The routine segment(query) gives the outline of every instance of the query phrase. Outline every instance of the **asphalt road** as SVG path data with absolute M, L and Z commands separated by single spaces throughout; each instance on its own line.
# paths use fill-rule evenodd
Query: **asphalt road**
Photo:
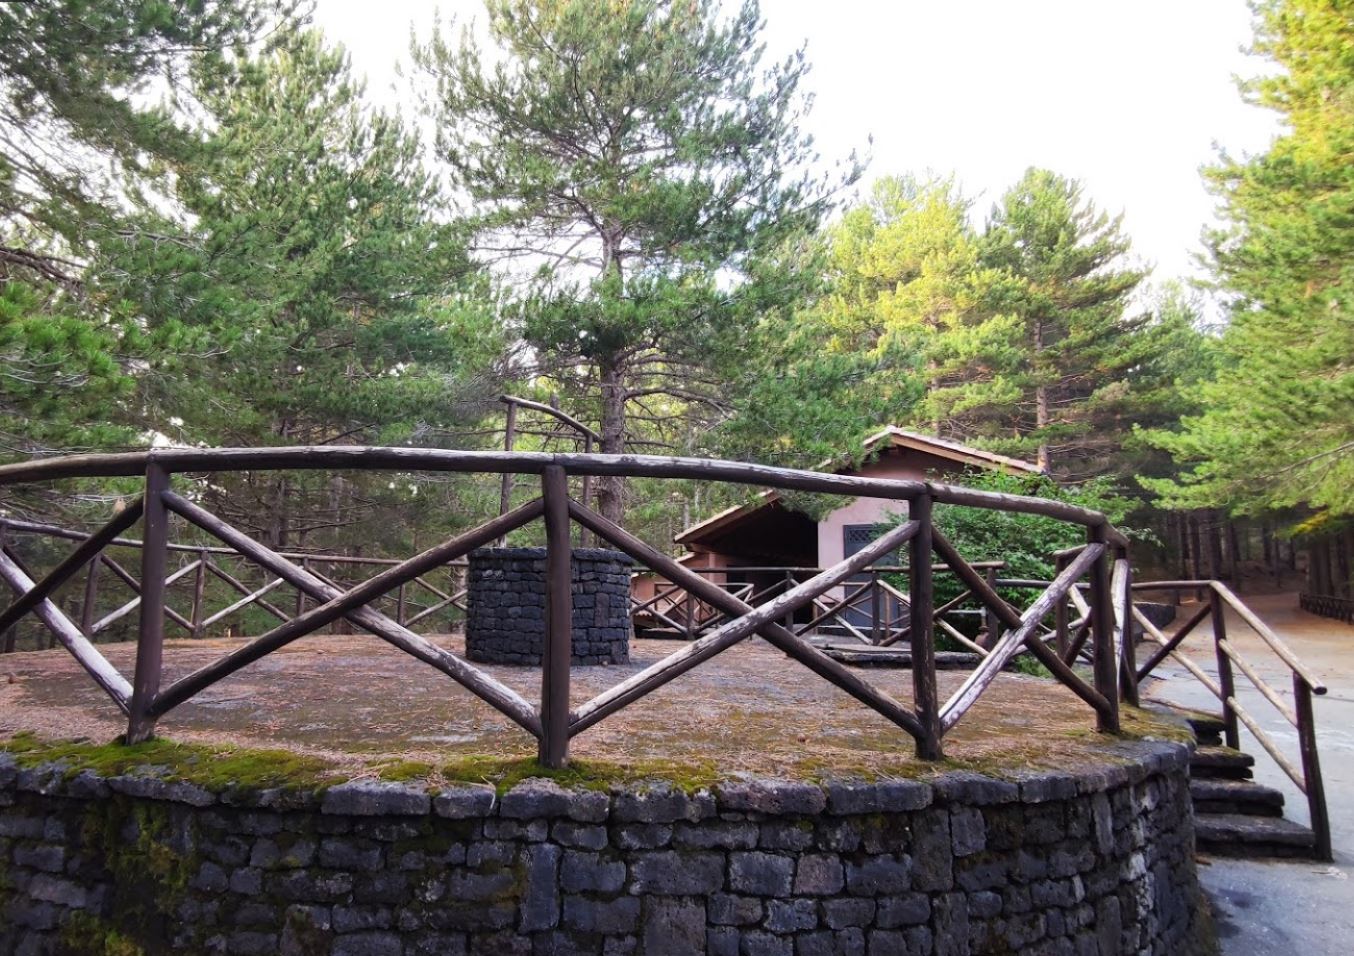
M 1300 612 L 1292 594 L 1244 598 L 1305 663 L 1326 679 L 1328 694 L 1314 699 L 1320 757 L 1333 833 L 1334 863 L 1241 861 L 1224 859 L 1201 860 L 1200 879 L 1211 898 L 1224 956 L 1264 956 L 1268 954 L 1354 954 L 1354 627 Z M 1292 705 L 1290 674 L 1242 622 L 1229 618 L 1228 635 L 1254 667 Z M 1285 817 L 1306 824 L 1310 821 L 1306 799 L 1242 726 L 1242 748 L 1256 757 L 1255 780 L 1280 790 L 1286 796 Z M 1297 732 L 1238 672 L 1238 699 L 1299 767 Z M 1219 710 L 1217 701 L 1183 669 L 1168 663 L 1148 692 L 1151 696 L 1215 713 Z M 1186 644 L 1190 658 L 1214 674 L 1212 644 L 1192 637 Z

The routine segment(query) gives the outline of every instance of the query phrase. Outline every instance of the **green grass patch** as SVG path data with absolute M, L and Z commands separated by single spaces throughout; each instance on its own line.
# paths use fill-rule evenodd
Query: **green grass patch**
M 191 783 L 216 792 L 235 788 L 258 789 L 278 788 L 317 789 L 335 782 L 332 768 L 320 759 L 282 750 L 251 749 L 183 743 L 160 739 L 129 745 L 117 741 L 101 744 L 85 740 L 45 741 L 30 733 L 21 733 L 0 744 L 0 750 L 13 754 L 20 766 L 30 767 L 57 762 L 64 764 L 69 777 L 84 771 L 91 771 L 101 776 L 116 776 L 147 767 L 162 768 L 164 779 Z
M 708 788 L 723 778 L 712 762 L 682 763 L 649 760 L 617 763 L 588 760 L 572 760 L 567 767 L 559 769 L 542 767 L 534 757 L 505 758 L 473 755 L 458 758 L 440 767 L 441 775 L 450 782 L 470 782 L 493 784 L 501 795 L 526 779 L 535 778 L 551 779 L 565 789 L 586 789 L 604 791 L 616 786 L 639 784 L 648 781 L 665 781 L 688 793 Z

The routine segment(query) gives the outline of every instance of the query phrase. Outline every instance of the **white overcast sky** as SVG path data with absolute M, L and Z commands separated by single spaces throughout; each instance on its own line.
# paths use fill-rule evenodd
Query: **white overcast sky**
M 1232 78 L 1264 71 L 1267 64 L 1243 54 L 1251 39 L 1251 17 L 1245 0 L 784 0 L 762 0 L 769 57 L 784 55 L 805 42 L 812 69 L 806 83 L 817 99 L 808 124 L 825 162 L 867 148 L 873 158 L 865 182 L 882 175 L 909 172 L 954 172 L 981 217 L 1029 165 L 1040 165 L 1083 181 L 1087 196 L 1108 212 L 1122 212 L 1137 255 L 1155 269 L 1153 281 L 1194 275 L 1201 228 L 1211 221 L 1214 202 L 1202 185 L 1198 168 L 1214 159 L 1218 145 L 1235 155 L 1262 151 L 1280 128 L 1274 114 L 1242 103 Z M 480 0 L 317 0 L 315 21 L 330 39 L 346 45 L 374 100 L 408 106 L 410 97 L 396 86 L 394 62 L 406 59 L 411 27 L 425 37 L 435 12 L 462 20 L 483 16 Z

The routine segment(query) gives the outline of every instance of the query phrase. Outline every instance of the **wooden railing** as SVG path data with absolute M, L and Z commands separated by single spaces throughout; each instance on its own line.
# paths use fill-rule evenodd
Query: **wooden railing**
M 1354 598 L 1325 594 L 1315 594 L 1307 592 L 1302 592 L 1299 601 L 1302 609 L 1310 613 L 1342 621 L 1346 623 L 1354 624 Z
M 1158 648 L 1136 671 L 1138 681 L 1146 677 L 1167 658 L 1173 659 L 1220 701 L 1225 743 L 1234 750 L 1240 746 L 1240 728 L 1243 724 L 1308 801 L 1316 858 L 1329 861 L 1332 853 L 1330 823 L 1320 765 L 1312 695 L 1324 695 L 1328 689 L 1318 676 L 1296 657 L 1287 645 L 1223 583 L 1215 580 L 1135 583 L 1133 591 L 1203 592 L 1207 597 L 1168 637 L 1134 605 L 1133 618 Z M 1266 649 L 1290 674 L 1293 696 L 1292 706 L 1285 700 L 1279 690 L 1266 681 L 1228 635 L 1226 613 L 1229 609 L 1258 636 Z M 1258 721 L 1238 700 L 1235 680 L 1238 672 L 1297 732 L 1301 765 L 1295 765 Z M 1181 650 L 1182 642 L 1210 618 L 1216 678 Z
M 141 583 L 136 574 L 109 552 L 120 548 L 134 553 L 139 568 L 141 540 L 119 537 L 91 536 L 53 525 L 0 517 L 0 542 L 16 542 L 25 537 L 84 542 L 67 559 L 0 614 L 0 654 L 16 650 L 15 626 L 42 598 L 54 593 L 83 567 L 85 576 L 79 615 L 79 630 L 88 638 L 104 637 L 141 605 Z M 257 583 L 245 583 L 246 571 L 237 566 L 245 562 L 235 549 L 198 544 L 169 543 L 167 551 L 181 556 L 179 566 L 166 576 L 165 587 L 189 585 L 188 607 L 181 613 L 166 603 L 165 615 L 185 635 L 201 637 L 223 621 L 236 618 L 252 606 L 283 622 L 306 610 L 305 593 L 297 591 L 293 609 L 285 610 L 267 598 L 270 593 L 287 583 L 281 578 L 267 574 Z M 448 562 L 437 580 L 426 574 L 399 586 L 389 598 L 397 623 L 410 626 L 426 620 L 443 622 L 466 611 L 466 561 Z M 279 552 L 335 587 L 348 570 L 397 565 L 397 559 L 308 552 Z M 141 518 L 141 498 L 105 528 L 129 527 Z M 234 597 L 215 610 L 207 582 L 213 579 Z M 107 573 L 129 598 L 108 607 Z M 28 573 L 20 557 L 11 550 L 11 558 Z
M 844 585 L 813 600 L 808 606 L 807 621 L 785 620 L 798 636 L 819 635 L 824 628 L 833 627 L 833 633 L 868 645 L 890 646 L 906 638 L 910 632 L 910 598 L 890 581 L 911 575 L 908 565 L 872 565 Z M 727 613 L 663 578 L 654 580 L 654 594 L 632 600 L 632 614 L 638 634 L 647 631 L 691 640 L 729 620 Z M 688 569 L 756 607 L 825 570 L 794 566 L 733 565 L 725 567 Z M 983 635 L 995 640 L 996 620 L 994 612 L 961 607 L 978 601 L 969 590 L 933 609 L 933 626 L 941 629 L 958 642 L 985 655 L 987 648 L 976 644 L 956 627 L 952 617 L 975 614 L 984 616 L 987 622 Z M 996 584 L 996 572 L 1006 565 L 1001 561 L 974 561 L 970 567 L 984 571 L 989 584 Z M 932 571 L 939 576 L 951 573 L 946 565 L 934 565 Z
M 1127 541 L 1097 512 L 1057 502 L 925 482 L 833 475 L 705 459 L 326 446 L 254 449 L 159 449 L 141 453 L 71 456 L 0 467 L 0 487 L 24 482 L 143 476 L 144 497 L 87 538 L 41 580 L 27 571 L 9 544 L 0 549 L 0 575 L 16 593 L 10 616 L 32 615 L 41 621 L 127 716 L 127 741 L 144 741 L 171 710 L 243 667 L 342 618 L 450 677 L 537 739 L 541 763 L 558 767 L 567 760 L 569 739 L 754 634 L 891 721 L 914 739 L 918 756 L 936 760 L 943 755 L 943 736 L 961 720 L 1014 655 L 1027 649 L 1094 711 L 1100 731 L 1118 732 L 1120 693 L 1134 697 L 1131 643 L 1122 638 L 1129 607 Z M 297 558 L 268 548 L 195 502 L 198 474 L 272 469 L 495 473 L 538 476 L 540 496 L 348 588 L 339 587 Z M 569 496 L 571 475 L 690 479 L 908 502 L 908 519 L 847 559 L 790 586 L 758 606 L 697 574 Z M 536 519 L 544 520 L 546 543 L 546 638 L 539 709 L 495 678 L 374 607 L 377 600 Z M 728 618 L 679 650 L 571 710 L 569 700 L 571 627 L 570 527 L 574 522 Z M 176 572 L 168 570 L 172 516 L 195 526 L 313 602 L 201 669 L 164 686 L 162 661 L 166 619 L 183 626 L 165 602 Z M 906 705 L 827 655 L 783 623 L 905 544 L 910 571 L 906 599 L 913 699 Z M 1087 543 L 1062 557 L 1060 573 L 1022 612 L 1002 599 L 986 574 L 968 563 L 933 525 L 932 508 L 936 503 L 1037 514 L 1084 526 Z M 140 519 L 142 530 L 136 660 L 131 681 L 114 669 L 86 634 L 52 600 L 53 592 Z M 985 650 L 982 661 L 947 702 L 939 699 L 934 653 L 934 576 L 937 558 L 1005 629 Z M 1082 578 L 1094 677 L 1088 683 L 1047 640 L 1042 621 L 1073 594 Z

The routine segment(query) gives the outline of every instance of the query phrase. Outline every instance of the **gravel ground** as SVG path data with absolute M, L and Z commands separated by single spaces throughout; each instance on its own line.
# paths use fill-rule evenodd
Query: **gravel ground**
M 370 636 L 314 636 L 301 640 L 217 684 L 161 721 L 159 732 L 176 739 L 286 747 L 352 763 L 393 755 L 429 761 L 460 754 L 534 754 L 534 740 L 441 674 Z M 910 736 L 757 638 L 742 643 L 584 733 L 571 744 L 576 757 L 626 762 L 657 761 L 717 767 L 722 774 L 849 770 L 905 773 L 916 768 Z M 947 756 L 982 767 L 996 761 L 1002 765 L 1065 766 L 1094 753 L 1093 712 L 1054 681 L 1003 674 L 946 740 Z M 62 649 L 0 657 L 0 735 L 29 730 L 44 735 L 109 740 L 125 729 L 117 711 Z M 573 669 L 574 706 L 681 647 L 671 642 L 635 641 L 631 665 Z M 166 682 L 238 646 L 238 640 L 169 641 L 166 648 Z M 539 669 L 484 668 L 534 702 L 539 697 Z M 903 701 L 911 699 L 910 671 L 871 668 L 864 676 Z M 131 672 L 134 646 L 121 644 L 102 647 L 124 675 Z M 942 699 L 957 688 L 965 674 L 947 671 L 939 676 Z M 443 646 L 459 652 L 459 638 L 441 637 Z

